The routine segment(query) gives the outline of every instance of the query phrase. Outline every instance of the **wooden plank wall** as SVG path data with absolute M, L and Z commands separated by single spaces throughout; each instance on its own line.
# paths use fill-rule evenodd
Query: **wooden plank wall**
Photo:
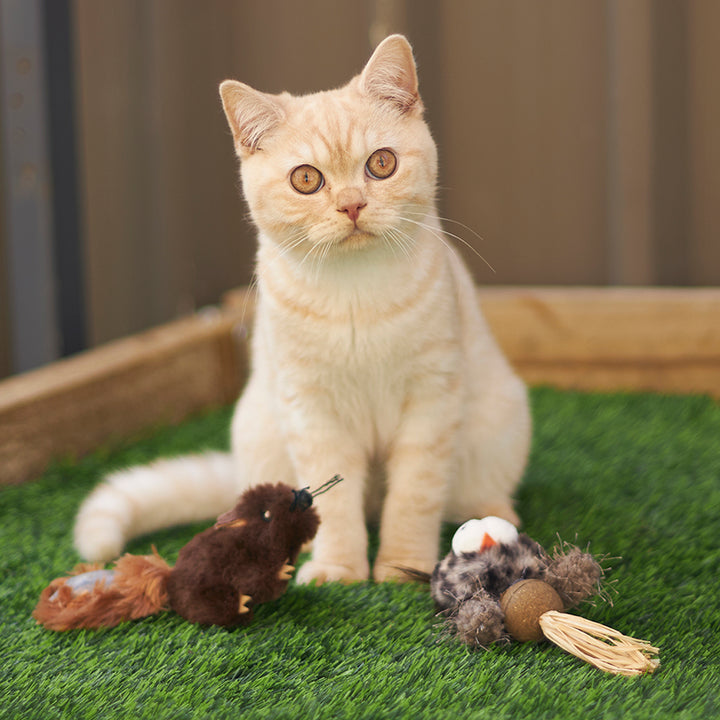
M 444 208 L 447 215 L 476 229 L 483 237 L 480 249 L 497 271 L 494 275 L 469 256 L 481 283 L 502 283 L 666 285 L 716 285 L 720 280 L 720 114 L 715 70 L 720 60 L 720 46 L 710 38 L 720 25 L 720 4 L 710 1 L 621 0 L 587 3 L 559 0 L 537 3 L 461 0 L 442 4 L 441 33 L 442 70 L 444 78 L 440 140 L 444 171 Z
M 0 382 L 0 485 L 24 482 L 40 474 L 51 459 L 80 456 L 101 445 L 113 445 L 150 426 L 178 422 L 191 414 L 211 406 L 229 403 L 236 398 L 246 373 L 245 354 L 232 333 L 238 317 L 205 314 L 184 318 L 130 337 L 110 342 L 100 347 Z
M 720 196 L 718 96 L 713 86 L 720 50 L 711 33 L 718 25 L 718 4 L 706 0 L 621 2 L 465 0 L 449 3 L 426 0 L 376 0 L 338 5 L 334 0 L 289 3 L 284 0 L 213 0 L 210 4 L 186 0 L 128 0 L 118 3 L 75 0 L 82 133 L 91 335 L 96 343 L 160 322 L 219 298 L 224 290 L 249 282 L 254 254 L 253 233 L 238 197 L 235 160 L 217 97 L 217 82 L 232 75 L 269 91 L 305 92 L 340 85 L 363 66 L 374 39 L 392 31 L 408 32 L 415 45 L 429 120 L 440 145 L 442 214 L 473 229 L 450 223 L 447 228 L 474 245 L 496 272 L 470 251 L 465 254 L 481 284 L 717 284 L 720 280 L 720 205 L 711 199 Z
M 8 376 L 12 371 L 11 348 L 10 341 L 11 341 L 9 321 L 8 292 L 7 293 L 8 279 L 4 272 L 0 272 L 0 378 Z M 0 270 L 6 267 L 5 250 L 5 230 L 4 223 L 0 221 Z M 0 173 L 0 203 L 4 200 L 3 183 L 2 173 Z M 2 167 L 3 160 L 2 155 L 2 147 L 0 147 L 0 167 Z M 0 136 L 2 136 L 2 127 L 0 127 Z
M 485 260 L 463 250 L 479 284 L 612 285 L 718 285 L 720 276 L 720 96 L 716 90 L 720 48 L 714 37 L 720 24 L 720 4 L 711 0 L 601 0 L 591 3 L 563 0 L 528 3 L 521 0 L 366 0 L 362 2 L 262 0 L 124 0 L 120 2 L 74 1 L 79 133 L 89 335 L 92 346 L 162 323 L 218 300 L 226 290 L 249 282 L 253 268 L 254 235 L 240 200 L 235 159 L 217 95 L 218 82 L 230 75 L 270 91 L 305 92 L 339 85 L 360 69 L 377 39 L 392 31 L 407 32 L 415 47 L 429 120 L 441 150 L 440 204 L 448 229 L 472 244 Z M 6 276 L 0 271 L 0 377 L 9 372 Z
M 0 382 L 0 485 L 23 482 L 37 476 L 52 458 L 83 454 L 102 444 L 109 445 L 154 424 L 177 421 L 210 405 L 231 402 L 237 395 L 247 374 L 246 343 L 254 309 L 254 295 L 243 290 L 228 294 L 222 312 L 199 314 L 107 345 L 26 374 Z M 720 326 L 714 321 L 720 314 L 720 290 L 642 289 L 483 288 L 478 295 L 489 323 L 516 370 L 530 383 L 586 390 L 652 390 L 662 392 L 707 393 L 720 400 Z
M 687 91 L 689 180 L 689 254 L 696 284 L 717 285 L 720 281 L 720 124 L 720 96 L 717 71 L 720 55 L 717 39 L 720 22 L 720 3 L 707 0 L 691 2 L 688 7 L 688 46 Z
M 529 385 L 548 385 L 560 388 L 590 391 L 642 391 L 666 393 L 708 394 L 720 400 L 720 300 L 720 289 L 694 288 L 614 288 L 516 287 L 504 286 L 478 288 L 478 299 L 492 332 L 516 370 Z M 224 309 L 246 325 L 254 310 L 254 295 L 243 289 L 226 294 Z

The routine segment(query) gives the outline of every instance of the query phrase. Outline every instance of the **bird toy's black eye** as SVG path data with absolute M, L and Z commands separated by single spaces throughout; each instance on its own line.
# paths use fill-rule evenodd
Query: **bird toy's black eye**
M 266 522 L 270 522 L 270 521 L 272 517 L 271 512 L 268 510 L 266 510 L 263 514 L 263 520 Z

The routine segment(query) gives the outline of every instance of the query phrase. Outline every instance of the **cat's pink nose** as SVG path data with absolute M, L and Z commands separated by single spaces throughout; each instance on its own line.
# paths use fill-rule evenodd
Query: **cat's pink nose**
M 359 189 L 351 188 L 340 190 L 337 199 L 337 208 L 339 212 L 347 213 L 348 217 L 353 223 L 357 222 L 360 212 L 367 204 L 363 195 Z

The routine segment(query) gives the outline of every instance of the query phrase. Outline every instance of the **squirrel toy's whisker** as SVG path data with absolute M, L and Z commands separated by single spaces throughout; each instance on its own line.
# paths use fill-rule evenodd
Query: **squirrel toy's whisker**
M 335 475 L 335 476 L 315 490 L 311 494 L 313 498 L 328 491 L 344 479 L 339 475 Z

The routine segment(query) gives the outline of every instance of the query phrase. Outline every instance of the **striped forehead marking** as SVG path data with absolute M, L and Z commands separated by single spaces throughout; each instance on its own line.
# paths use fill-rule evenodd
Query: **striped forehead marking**
M 298 149 L 302 153 L 308 152 L 307 162 L 313 161 L 338 172 L 349 173 L 355 170 L 362 155 L 368 152 L 367 143 L 367 124 L 356 111 L 337 102 L 328 102 L 315 105 L 312 110 L 308 109 L 301 119 L 305 126 L 303 134 L 304 141 Z

